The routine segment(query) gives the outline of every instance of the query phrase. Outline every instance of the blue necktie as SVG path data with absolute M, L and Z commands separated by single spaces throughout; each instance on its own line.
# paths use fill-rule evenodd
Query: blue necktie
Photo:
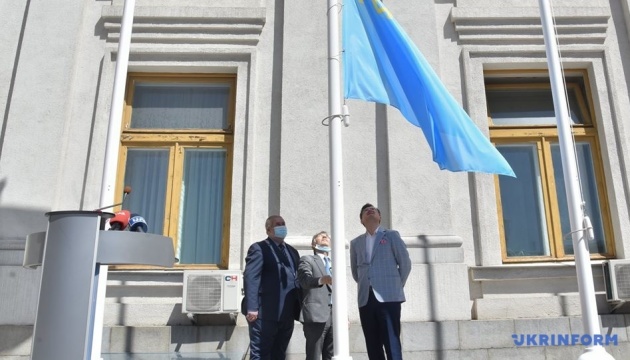
M 329 257 L 325 256 L 324 259 L 326 274 L 330 276 L 332 276 L 331 266 L 331 262 Z M 329 305 L 332 305 L 332 294 L 329 294 Z

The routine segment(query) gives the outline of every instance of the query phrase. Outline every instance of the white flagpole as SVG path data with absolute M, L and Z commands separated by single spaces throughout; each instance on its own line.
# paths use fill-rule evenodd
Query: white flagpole
M 329 118 L 329 146 L 330 182 L 331 224 L 333 276 L 333 322 L 334 360 L 351 360 L 349 353 L 349 337 L 347 303 L 346 258 L 345 244 L 343 182 L 341 124 L 343 119 L 342 114 L 341 71 L 341 53 L 339 43 L 339 16 L 341 5 L 338 0 L 328 0 L 328 66 Z
M 100 198 L 100 208 L 113 204 L 115 198 L 114 193 L 119 150 L 125 89 L 127 78 L 128 63 L 135 6 L 135 0 L 124 0 L 124 4 L 116 62 L 114 81 L 105 151 L 104 164 Z M 101 360 L 102 334 L 103 330 L 105 301 L 108 265 L 100 265 L 98 279 L 95 308 L 94 313 L 92 347 L 92 360 Z
M 601 334 L 597 310 L 587 233 L 584 227 L 584 219 L 582 195 L 580 190 L 575 149 L 570 127 L 566 94 L 562 77 L 554 27 L 551 12 L 551 7 L 548 0 L 539 0 L 539 4 L 553 98 L 558 129 L 562 163 L 570 221 L 571 233 L 573 244 L 584 331 L 584 335 L 589 334 L 593 340 L 595 334 Z M 615 359 L 600 345 L 586 346 L 585 352 L 577 359 L 581 360 L 594 359 Z

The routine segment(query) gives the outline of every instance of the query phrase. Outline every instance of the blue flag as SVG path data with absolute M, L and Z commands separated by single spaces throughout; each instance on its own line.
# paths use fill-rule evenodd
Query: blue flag
M 443 169 L 454 171 L 472 171 L 516 176 L 510 166 L 500 153 L 480 131 L 467 114 L 446 89 L 421 53 L 393 17 L 387 8 L 378 0 L 345 0 L 343 9 L 344 87 L 345 98 L 357 99 L 391 105 L 399 109 L 408 121 L 421 128 L 433 152 L 433 160 Z

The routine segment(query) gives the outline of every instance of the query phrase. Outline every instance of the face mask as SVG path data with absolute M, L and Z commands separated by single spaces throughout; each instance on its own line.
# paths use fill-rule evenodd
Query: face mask
M 331 253 L 331 248 L 327 246 L 319 245 L 315 245 L 314 248 L 316 251 L 329 253 L 330 251 Z
M 278 238 L 285 238 L 287 235 L 287 227 L 285 226 L 278 226 L 274 227 L 274 236 Z

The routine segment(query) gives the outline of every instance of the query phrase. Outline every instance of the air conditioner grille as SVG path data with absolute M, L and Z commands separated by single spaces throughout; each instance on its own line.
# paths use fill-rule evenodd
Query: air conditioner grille
M 630 264 L 617 264 L 615 267 L 615 279 L 617 287 L 617 292 L 618 298 L 623 299 L 630 299 Z
M 186 308 L 191 312 L 199 311 L 202 312 L 209 312 L 218 311 L 221 309 L 222 285 L 222 275 L 210 275 L 204 274 L 202 275 L 192 275 L 188 276 L 187 287 Z

